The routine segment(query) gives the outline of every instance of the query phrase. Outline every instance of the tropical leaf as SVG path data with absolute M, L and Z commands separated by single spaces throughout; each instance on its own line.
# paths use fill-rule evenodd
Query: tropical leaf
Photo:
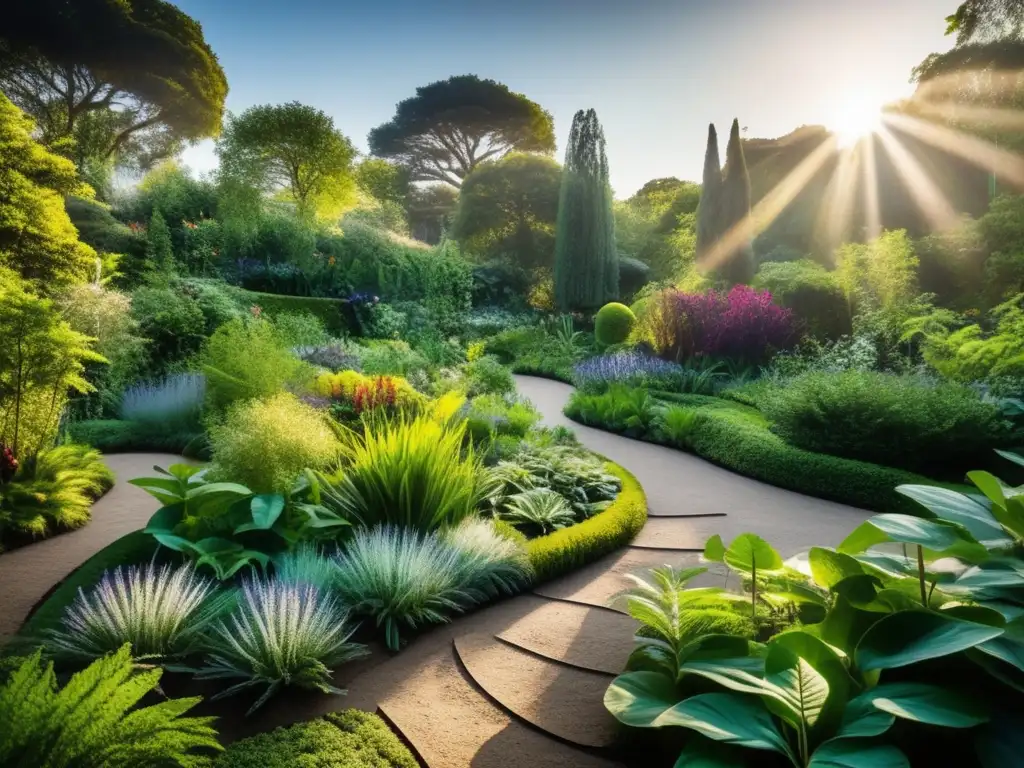
M 796 763 L 793 753 L 772 717 L 757 699 L 733 693 L 709 693 L 690 697 L 667 710 L 655 720 L 654 725 L 660 727 L 673 725 L 689 728 L 712 740 L 754 749 L 773 751 L 784 755 Z
M 604 694 L 604 706 L 618 720 L 626 725 L 636 727 L 653 727 L 658 717 L 679 702 L 679 698 L 673 680 L 657 672 L 641 671 L 622 674 L 615 678 Z
M 882 618 L 867 631 L 857 646 L 855 657 L 858 668 L 864 671 L 902 667 L 929 659 L 942 657 L 974 647 L 998 637 L 1003 633 L 1003 629 L 961 620 L 939 613 L 922 610 L 913 610 L 896 613 Z

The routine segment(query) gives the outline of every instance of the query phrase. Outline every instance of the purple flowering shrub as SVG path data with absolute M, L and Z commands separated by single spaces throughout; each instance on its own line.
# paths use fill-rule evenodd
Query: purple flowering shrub
M 634 386 L 646 386 L 658 389 L 674 389 L 684 376 L 684 371 L 681 365 L 635 351 L 628 351 L 593 357 L 577 364 L 573 370 L 573 383 L 579 390 L 598 393 L 606 391 L 611 385 L 618 384 Z
M 713 290 L 702 294 L 690 294 L 675 290 L 664 291 L 656 299 L 650 315 L 650 328 L 658 354 L 663 358 L 677 362 L 700 357 L 730 359 L 753 365 L 765 363 L 773 352 L 791 346 L 796 340 L 795 327 L 792 311 L 774 304 L 770 292 L 756 290 L 744 285 L 736 285 L 727 294 Z

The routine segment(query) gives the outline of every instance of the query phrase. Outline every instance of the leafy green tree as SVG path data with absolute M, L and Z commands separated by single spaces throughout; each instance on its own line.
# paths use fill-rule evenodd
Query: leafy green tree
M 161 212 L 157 209 L 151 217 L 147 231 L 147 258 L 153 270 L 164 276 L 171 276 L 175 271 L 175 262 L 170 230 Z
M 955 13 L 947 17 L 947 35 L 956 34 L 956 45 L 961 46 L 975 42 L 996 39 L 1020 39 L 1024 34 L 1024 0 L 967 0 L 959 5 Z
M 73 194 L 90 196 L 92 191 L 78 180 L 73 163 L 48 151 L 32 138 L 33 122 L 4 96 L 0 94 L 0 266 L 15 270 L 24 278 L 30 280 L 44 292 L 52 292 L 67 284 L 86 279 L 94 271 L 96 252 L 80 241 L 65 209 L 63 196 Z
M 704 164 L 701 194 L 696 219 L 696 259 L 703 258 L 721 235 L 722 176 L 716 127 L 710 123 Z
M 449 220 L 456 210 L 458 199 L 458 191 L 450 186 L 441 184 L 429 184 L 411 188 L 407 207 L 410 229 L 413 237 L 430 244 L 439 244 L 447 228 Z
M 513 150 L 552 153 L 555 148 L 553 117 L 537 104 L 497 82 L 464 74 L 417 88 L 416 95 L 399 103 L 394 118 L 369 132 L 369 144 L 373 155 L 394 159 L 409 169 L 412 181 L 442 182 L 457 188 L 479 163 Z
M 545 268 L 550 270 L 553 266 L 555 235 L 562 172 L 557 162 L 550 158 L 534 154 L 511 153 L 496 161 L 488 161 L 478 166 L 465 180 L 460 191 L 458 207 L 453 222 L 451 234 L 466 250 L 490 260 L 507 260 L 516 266 L 526 269 Z
M 837 276 L 850 299 L 865 309 L 880 308 L 886 310 L 894 310 L 903 305 L 909 304 L 918 293 L 917 272 L 919 261 L 914 250 L 914 244 L 905 230 L 884 231 L 878 238 L 866 244 L 846 243 L 836 251 Z
M 719 237 L 722 237 L 749 218 L 751 210 L 751 186 L 740 136 L 739 120 L 734 119 L 731 128 L 729 141 L 726 154 L 726 165 L 721 190 Z M 722 262 L 716 266 L 716 272 L 728 282 L 734 284 L 748 284 L 754 275 L 755 267 L 752 241 L 744 240 L 732 251 L 724 255 Z
M 222 174 L 265 194 L 275 194 L 294 204 L 301 218 L 335 219 L 356 203 L 356 190 L 351 167 L 356 153 L 350 141 L 336 129 L 332 118 L 316 108 L 293 102 L 283 105 L 263 105 L 250 108 L 238 116 L 229 118 L 218 146 Z
M 615 242 L 614 219 L 604 135 L 595 111 L 591 109 L 575 113 L 570 134 L 561 186 L 557 218 L 554 287 L 556 305 L 561 311 L 595 310 L 618 297 L 618 258 Z
M 0 89 L 38 122 L 44 144 L 63 147 L 81 166 L 114 162 L 144 168 L 178 150 L 183 143 L 219 133 L 227 89 L 227 80 L 198 23 L 165 0 L 11 0 L 4 5 L 4 22 L 0 31 Z
M 695 215 L 699 204 L 701 189 L 699 184 L 672 178 L 650 180 L 630 198 L 614 203 L 616 242 L 620 254 L 637 259 L 650 267 L 652 280 L 671 279 L 685 266 L 692 263 L 694 254 L 692 244 Z
M 354 169 L 355 180 L 360 189 L 380 202 L 391 202 L 401 205 L 406 203 L 409 193 L 409 174 L 407 169 L 400 165 L 380 158 L 368 157 L 358 163 Z
M 53 439 L 68 392 L 72 389 L 83 394 L 93 389 L 83 376 L 85 362 L 105 360 L 90 348 L 91 338 L 75 331 L 62 318 L 50 299 L 43 298 L 31 290 L 31 286 L 11 270 L 0 267 L 0 362 L 0 441 L 11 447 L 17 457 L 33 457 Z

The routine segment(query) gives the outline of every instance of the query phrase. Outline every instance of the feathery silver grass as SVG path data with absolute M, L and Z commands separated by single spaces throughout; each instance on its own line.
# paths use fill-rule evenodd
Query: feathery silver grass
M 324 554 L 323 550 L 315 544 L 305 542 L 292 550 L 276 556 L 272 560 L 274 567 L 274 578 L 279 581 L 291 584 L 309 584 L 323 590 L 332 589 L 337 576 L 337 568 L 334 560 Z
M 197 679 L 239 679 L 243 680 L 212 697 L 216 699 L 258 686 L 267 686 L 265 690 L 248 711 L 252 713 L 284 685 L 292 685 L 337 694 L 346 692 L 331 685 L 331 668 L 369 654 L 366 646 L 348 641 L 356 627 L 348 622 L 348 612 L 336 597 L 310 584 L 298 584 L 256 578 L 243 582 L 237 606 L 230 616 L 214 624 L 208 640 L 211 649 L 204 666 L 197 674 Z
M 216 583 L 197 574 L 191 565 L 174 568 L 151 563 L 143 566 L 120 567 L 104 573 L 99 583 L 88 591 L 82 589 L 66 611 L 60 628 L 47 631 L 46 645 L 57 655 L 92 659 L 116 651 L 126 643 L 131 643 L 133 657 L 137 659 L 164 660 L 182 656 L 196 649 L 207 626 L 233 599 L 230 593 L 218 592 Z
M 555 491 L 544 488 L 537 488 L 507 497 L 505 507 L 498 516 L 513 525 L 543 534 L 572 525 L 576 522 L 576 514 L 563 496 Z
M 378 626 L 384 627 L 386 643 L 393 650 L 399 649 L 401 628 L 447 622 L 451 617 L 502 592 L 513 592 L 528 579 L 529 569 L 518 545 L 500 538 L 486 522 L 488 531 L 470 522 L 447 533 L 422 534 L 410 529 L 386 525 L 358 532 L 337 557 L 338 573 L 336 584 L 341 596 L 355 611 L 373 616 Z
M 513 594 L 528 582 L 532 572 L 526 552 L 520 544 L 499 534 L 492 521 L 478 518 L 468 518 L 455 528 L 444 533 L 445 540 L 460 553 L 460 568 L 459 579 L 467 588 L 483 594 L 487 599 L 502 593 Z

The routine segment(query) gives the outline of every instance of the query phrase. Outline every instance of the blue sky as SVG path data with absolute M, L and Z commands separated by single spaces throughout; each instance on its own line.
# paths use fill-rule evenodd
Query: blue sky
M 319 107 L 334 117 L 336 125 L 364 152 L 368 130 L 391 118 L 396 102 L 413 94 L 415 86 L 469 72 L 501 81 L 532 99 L 554 114 L 560 161 L 574 111 L 595 107 L 606 132 L 612 183 L 617 197 L 626 197 L 651 178 L 670 176 L 699 180 L 708 121 L 717 123 L 721 135 L 736 115 L 751 137 L 776 137 L 802 124 L 835 124 L 853 103 L 873 104 L 910 94 L 909 71 L 929 53 L 950 48 L 943 18 L 954 10 L 957 0 L 503 0 L 379 0 L 357 3 L 346 0 L 176 0 L 180 8 L 200 22 L 229 79 L 228 109 L 237 113 L 254 104 L 298 101 Z M 183 160 L 197 172 L 209 171 L 217 165 L 211 141 L 187 150 Z

